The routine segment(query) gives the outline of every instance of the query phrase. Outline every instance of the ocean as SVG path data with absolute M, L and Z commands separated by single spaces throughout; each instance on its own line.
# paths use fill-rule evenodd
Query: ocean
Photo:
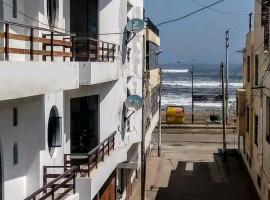
M 168 64 L 162 66 L 162 107 L 164 108 L 169 105 L 185 106 L 184 107 L 186 111 L 191 111 L 191 101 L 192 103 L 191 94 L 191 75 L 190 71 L 192 64 Z M 195 64 L 194 73 L 194 95 L 207 95 L 214 96 L 222 94 L 221 85 L 220 64 Z M 230 64 L 229 69 L 229 110 L 233 112 L 236 110 L 236 88 L 243 88 L 242 77 L 242 69 L 241 64 Z M 222 101 L 211 99 L 200 101 L 195 101 L 194 106 L 194 111 L 204 111 L 211 112 L 218 111 L 222 109 Z

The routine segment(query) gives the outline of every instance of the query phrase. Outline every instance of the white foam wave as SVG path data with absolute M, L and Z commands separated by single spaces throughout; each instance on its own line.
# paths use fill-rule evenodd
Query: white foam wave
M 191 97 L 183 97 L 175 95 L 163 95 L 162 98 L 162 106 L 174 105 L 177 106 L 184 106 L 188 107 L 191 106 L 192 101 Z M 195 102 L 194 105 L 198 107 L 209 108 L 221 108 L 222 106 L 222 102 L 218 101 L 215 102 L 211 101 L 206 101 L 204 102 Z M 229 97 L 229 106 L 234 106 L 236 101 L 235 97 Z
M 162 69 L 162 72 L 165 73 L 188 73 L 189 71 L 189 69 Z
M 166 86 L 166 85 L 169 86 L 176 86 L 187 87 L 187 88 L 192 86 L 191 83 L 191 81 L 163 81 L 162 84 Z M 199 87 L 213 88 L 217 88 L 221 87 L 221 84 L 222 83 L 214 81 L 216 82 L 196 82 L 194 83 L 194 87 L 201 88 Z M 229 83 L 230 88 L 231 87 L 238 88 L 243 87 L 243 83 Z

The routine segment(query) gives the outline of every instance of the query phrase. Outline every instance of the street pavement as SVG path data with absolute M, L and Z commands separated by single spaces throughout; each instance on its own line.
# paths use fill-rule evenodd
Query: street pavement
M 205 130 L 201 130 L 199 134 L 194 133 L 192 134 L 162 134 L 162 156 L 159 158 L 155 149 L 151 153 L 148 158 L 147 163 L 146 196 L 146 200 L 223 200 L 257 200 L 258 198 L 252 183 L 237 151 L 233 150 L 228 151 L 227 162 L 223 162 L 223 156 L 219 151 L 222 147 L 222 135 L 214 134 L 210 134 Z M 230 134 L 226 136 L 227 143 L 227 147 L 231 149 L 237 148 L 237 139 L 236 135 Z M 133 193 L 131 200 L 140 200 L 140 181 L 139 179 Z M 153 143 L 156 144 L 156 138 Z

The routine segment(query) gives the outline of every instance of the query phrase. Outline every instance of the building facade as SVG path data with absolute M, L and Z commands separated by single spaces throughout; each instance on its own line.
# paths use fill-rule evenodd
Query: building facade
M 78 199 L 82 200 L 97 199 L 103 200 L 126 199 L 132 192 L 131 186 L 140 171 L 140 155 L 142 135 L 142 110 L 137 111 L 127 119 L 131 112 L 126 107 L 124 103 L 128 96 L 133 95 L 142 96 L 142 78 L 144 73 L 156 78 L 146 78 L 149 84 L 145 90 L 145 102 L 151 102 L 151 112 L 146 118 L 145 150 L 151 147 L 152 133 L 158 119 L 158 97 L 159 73 L 156 69 L 157 65 L 153 66 L 153 70 L 145 67 L 146 56 L 144 38 L 150 41 L 150 30 L 140 32 L 129 42 L 130 35 L 125 29 L 127 22 L 131 19 L 136 18 L 143 19 L 143 0 L 78 0 L 74 1 L 66 0 L 9 0 L 0 2 L 1 29 L 0 34 L 0 133 L 0 199 L 6 200 L 25 199 Z M 159 42 L 154 43 L 159 46 Z
M 270 0 L 260 2 L 255 1 L 254 23 L 253 30 L 247 33 L 246 42 L 246 46 L 244 50 L 243 63 L 243 76 L 244 88 L 237 91 L 238 108 L 237 117 L 237 127 L 239 134 L 239 149 L 259 195 L 261 199 L 270 199 L 270 160 L 269 158 L 270 154 L 269 123 L 269 104 L 268 100 L 270 95 L 269 90 L 270 86 L 269 69 L 270 62 L 269 45 L 269 13 Z

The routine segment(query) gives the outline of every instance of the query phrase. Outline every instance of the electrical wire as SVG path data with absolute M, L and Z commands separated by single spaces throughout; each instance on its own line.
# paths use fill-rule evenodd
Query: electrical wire
M 228 12 L 228 11 L 216 9 L 214 8 L 207 8 L 210 10 L 224 14 L 234 15 L 243 16 L 249 16 L 249 14 L 245 13 Z M 195 0 L 189 0 L 192 2 L 203 7 L 207 6 Z
M 162 22 L 158 24 L 157 25 L 157 26 L 161 26 L 165 24 L 176 22 L 188 17 L 202 11 L 212 7 L 224 1 L 225 0 L 220 0 L 214 3 L 199 9 L 189 13 L 181 17 L 174 19 Z

